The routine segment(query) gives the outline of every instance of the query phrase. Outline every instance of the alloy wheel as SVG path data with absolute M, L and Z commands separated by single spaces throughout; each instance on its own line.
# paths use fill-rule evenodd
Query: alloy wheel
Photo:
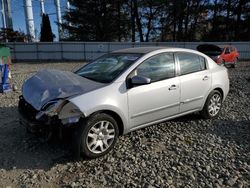
M 104 152 L 111 146 L 114 141 L 115 137 L 115 130 L 114 126 L 111 122 L 107 121 L 99 121 L 91 127 L 87 135 L 86 141 L 87 145 L 87 147 L 92 153 L 99 154 Z
M 220 110 L 222 104 L 221 101 L 221 96 L 219 94 L 215 93 L 211 98 L 209 102 L 208 109 L 209 114 L 212 116 L 216 116 Z

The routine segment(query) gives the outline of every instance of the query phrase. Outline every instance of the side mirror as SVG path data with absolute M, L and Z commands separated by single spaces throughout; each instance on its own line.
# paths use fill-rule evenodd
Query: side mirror
M 132 86 L 144 85 L 149 84 L 151 83 L 151 79 L 146 77 L 140 76 L 134 76 L 131 78 L 131 82 Z

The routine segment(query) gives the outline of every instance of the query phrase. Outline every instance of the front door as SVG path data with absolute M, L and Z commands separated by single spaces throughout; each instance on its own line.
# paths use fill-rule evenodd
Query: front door
M 129 115 L 131 128 L 162 119 L 179 113 L 180 86 L 179 77 L 176 77 L 175 64 L 173 53 L 161 53 L 150 58 L 146 60 L 141 64 L 131 73 L 130 77 L 135 76 L 133 75 L 143 76 L 151 79 L 151 83 L 147 85 L 143 85 L 130 88 L 128 91 Z

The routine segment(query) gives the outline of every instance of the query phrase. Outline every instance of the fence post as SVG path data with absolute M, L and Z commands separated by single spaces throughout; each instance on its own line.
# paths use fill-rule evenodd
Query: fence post
M 13 45 L 13 52 L 12 50 L 13 54 L 13 60 L 16 60 L 16 42 L 14 42 Z
M 60 42 L 60 49 L 61 57 L 61 61 L 65 60 L 64 59 L 64 55 L 63 46 L 63 42 Z
M 108 53 L 110 53 L 110 42 L 108 42 Z
M 84 61 L 86 61 L 86 46 L 85 42 L 83 43 L 84 47 Z
M 35 43 L 36 52 L 36 56 L 37 60 L 36 58 L 37 62 L 39 59 L 39 51 L 38 42 Z M 34 43 L 33 42 L 33 44 L 34 44 Z

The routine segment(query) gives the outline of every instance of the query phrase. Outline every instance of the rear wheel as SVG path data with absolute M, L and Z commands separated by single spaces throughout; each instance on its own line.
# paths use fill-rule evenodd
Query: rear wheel
M 213 90 L 209 95 L 201 112 L 201 114 L 204 118 L 208 119 L 217 117 L 218 116 L 221 109 L 222 103 L 222 96 L 220 92 L 216 90 Z
M 224 61 L 223 59 L 221 64 L 224 66 L 226 66 L 226 64 L 225 59 Z
M 231 66 L 232 68 L 236 68 L 238 64 L 238 58 L 235 58 L 235 60 L 233 64 Z
M 90 158 L 96 158 L 104 155 L 108 153 L 114 146 L 118 138 L 119 132 L 118 126 L 117 123 L 112 116 L 109 115 L 104 113 L 99 113 L 101 114 L 95 114 L 87 119 L 88 120 L 80 120 L 79 125 L 78 134 L 79 135 L 75 134 L 77 136 L 75 144 L 75 149 L 74 154 L 79 155 L 80 152 L 83 156 Z

